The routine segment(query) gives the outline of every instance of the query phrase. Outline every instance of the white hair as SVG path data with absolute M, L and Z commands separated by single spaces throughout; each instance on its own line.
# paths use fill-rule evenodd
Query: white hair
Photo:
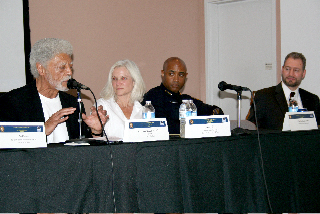
M 34 78 L 37 78 L 39 75 L 36 65 L 36 63 L 39 63 L 46 68 L 49 61 L 58 54 L 63 53 L 64 53 L 72 57 L 73 53 L 73 48 L 69 41 L 55 38 L 46 38 L 38 41 L 34 44 L 31 50 L 30 55 L 30 60 L 29 58 L 31 72 Z

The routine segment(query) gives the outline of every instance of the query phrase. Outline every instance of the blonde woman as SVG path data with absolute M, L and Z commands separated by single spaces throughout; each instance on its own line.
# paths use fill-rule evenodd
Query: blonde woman
M 139 70 L 136 64 L 132 61 L 125 59 L 117 62 L 112 66 L 109 73 L 107 82 L 100 95 L 101 97 L 97 102 L 98 106 L 102 105 L 104 110 L 107 110 L 107 114 L 109 115 L 109 119 L 106 124 L 104 129 L 108 137 L 116 137 L 123 138 L 125 121 L 129 119 L 142 119 L 142 111 L 143 107 L 140 103 L 146 90 L 144 82 Z

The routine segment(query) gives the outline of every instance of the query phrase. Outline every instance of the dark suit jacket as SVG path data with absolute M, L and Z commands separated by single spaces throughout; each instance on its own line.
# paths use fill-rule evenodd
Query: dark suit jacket
M 288 112 L 288 106 L 283 90 L 281 83 L 276 86 L 271 87 L 263 89 L 256 92 L 254 98 L 256 105 L 258 124 L 259 128 L 263 129 L 267 129 L 282 130 L 285 113 Z M 317 120 L 318 126 L 320 122 L 320 105 L 318 96 L 307 91 L 303 89 L 299 88 L 300 97 L 304 108 L 305 108 L 309 111 L 314 111 Z M 248 120 L 254 123 L 256 123 L 255 119 L 253 103 L 252 103 Z
M 13 122 L 45 122 L 45 120 L 41 102 L 36 86 L 36 81 L 35 81 L 27 85 L 4 94 L 0 98 L 0 121 Z M 75 139 L 79 138 L 79 125 L 78 121 L 79 113 L 77 98 L 64 92 L 59 92 L 59 96 L 62 104 L 62 108 L 73 107 L 78 109 L 71 115 L 69 115 L 69 118 L 66 122 L 67 130 L 68 128 L 69 139 Z M 90 133 L 87 127 L 83 121 L 83 126 L 82 133 L 85 133 L 86 137 L 90 137 Z

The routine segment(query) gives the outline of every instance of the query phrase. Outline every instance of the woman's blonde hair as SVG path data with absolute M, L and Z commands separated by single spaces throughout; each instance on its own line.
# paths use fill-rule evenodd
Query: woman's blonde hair
M 129 72 L 134 82 L 134 86 L 131 95 L 130 101 L 133 103 L 137 101 L 141 102 L 146 91 L 145 83 L 144 82 L 139 69 L 135 63 L 134 62 L 127 59 L 125 59 L 117 62 L 112 66 L 109 73 L 107 82 L 100 94 L 100 96 L 106 100 L 110 99 L 112 96 L 116 100 L 118 99 L 117 98 L 114 90 L 112 84 L 112 75 L 115 68 L 121 67 L 125 67 Z

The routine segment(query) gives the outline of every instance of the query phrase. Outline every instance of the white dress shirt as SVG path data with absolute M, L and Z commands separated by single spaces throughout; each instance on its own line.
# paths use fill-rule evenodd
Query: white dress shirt
M 293 99 L 297 101 L 299 109 L 302 109 L 303 107 L 301 99 L 299 92 L 299 86 L 295 91 L 291 91 L 291 89 L 289 89 L 282 81 L 282 86 L 286 99 L 288 105 L 289 105 L 289 101 L 290 95 L 291 92 L 295 92 L 295 94 L 293 98 Z
M 125 122 L 127 120 L 128 120 L 117 103 L 115 102 L 114 98 L 111 98 L 107 100 L 103 99 L 105 98 L 100 98 L 97 102 L 98 106 L 102 105 L 103 109 L 107 111 L 107 115 L 109 115 L 109 119 L 105 125 L 105 131 L 108 137 L 115 137 L 123 139 L 124 134 Z M 143 106 L 137 101 L 135 101 L 130 119 L 142 119 L 142 114 Z

